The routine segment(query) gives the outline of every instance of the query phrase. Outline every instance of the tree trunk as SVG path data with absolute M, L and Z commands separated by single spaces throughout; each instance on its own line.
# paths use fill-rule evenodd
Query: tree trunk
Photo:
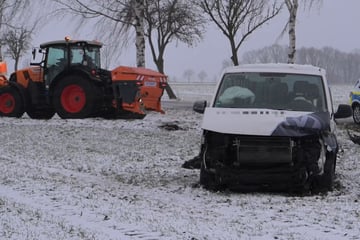
M 168 83 L 165 88 L 166 91 L 170 99 L 177 99 L 176 95 L 175 94 L 169 84 L 170 83 Z
M 155 65 L 156 63 L 157 68 L 160 73 L 164 73 L 164 61 L 163 57 L 159 55 L 157 59 L 154 59 Z
M 234 40 L 234 37 L 230 36 L 232 37 L 229 37 L 230 44 L 231 46 L 231 50 L 232 54 L 231 59 L 234 65 L 234 66 L 238 66 L 239 64 L 238 56 L 237 51 Z
M 158 70 L 160 73 L 164 73 L 164 67 L 163 50 L 161 54 L 160 52 L 159 55 L 156 59 L 154 57 L 154 61 L 156 65 Z M 170 83 L 168 83 L 165 88 L 166 91 L 170 99 L 177 99 L 176 95 L 175 94 L 169 84 Z
M 145 42 L 144 21 L 144 0 L 136 0 L 135 3 L 135 22 L 136 40 L 136 44 L 135 42 L 136 48 L 136 57 L 137 67 L 145 67 Z
M 289 48 L 288 59 L 288 63 L 293 64 L 295 63 L 296 45 L 296 30 L 295 32 L 296 26 L 296 21 L 298 5 L 298 0 L 293 0 L 293 4 L 292 2 L 290 9 L 288 4 L 289 12 L 290 16 L 289 17 Z
M 160 47 L 159 48 L 159 53 L 157 57 L 156 54 L 153 43 L 151 37 L 148 36 L 149 43 L 153 58 L 153 60 L 156 65 L 159 72 L 164 74 L 164 61 L 163 57 L 165 49 L 166 48 Z M 177 98 L 171 87 L 168 82 L 165 88 L 165 90 L 167 93 L 170 99 L 177 99 Z
M 17 58 L 19 57 L 15 58 L 14 69 L 14 71 L 17 71 L 18 70 L 18 66 L 19 58 Z

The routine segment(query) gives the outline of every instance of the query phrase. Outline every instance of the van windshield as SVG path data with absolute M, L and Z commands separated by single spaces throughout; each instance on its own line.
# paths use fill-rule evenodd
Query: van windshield
M 297 74 L 271 73 L 230 73 L 224 75 L 215 99 L 214 107 L 223 108 L 258 108 L 284 110 L 312 112 L 317 112 L 326 111 L 327 108 L 325 98 L 323 82 L 321 76 Z

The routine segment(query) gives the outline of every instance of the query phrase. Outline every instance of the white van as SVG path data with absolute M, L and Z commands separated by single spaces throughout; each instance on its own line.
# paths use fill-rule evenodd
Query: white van
M 311 190 L 320 189 L 331 190 L 333 186 L 338 145 L 335 134 L 335 118 L 345 118 L 351 116 L 351 107 L 347 105 L 340 105 L 338 111 L 334 113 L 330 90 L 326 80 L 325 70 L 315 66 L 290 64 L 252 64 L 226 68 L 221 76 L 212 100 L 209 104 L 205 101 L 196 101 L 193 108 L 197 112 L 204 114 L 202 125 L 203 132 L 200 157 L 201 161 L 200 176 L 200 183 L 206 188 L 215 190 L 224 188 L 245 190 Z

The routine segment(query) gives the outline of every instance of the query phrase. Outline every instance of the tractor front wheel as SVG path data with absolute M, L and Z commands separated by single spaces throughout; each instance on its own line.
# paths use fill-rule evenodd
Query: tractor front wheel
M 91 117 L 94 112 L 96 103 L 96 93 L 94 84 L 80 76 L 69 76 L 59 81 L 54 90 L 53 101 L 54 107 L 57 113 L 60 117 L 65 119 L 70 118 L 77 118 L 79 119 L 84 118 Z
M 10 86 L 8 87 L 2 88 L 0 91 L 0 116 L 12 117 L 21 118 L 24 113 L 24 103 L 22 97 L 17 89 L 14 88 Z

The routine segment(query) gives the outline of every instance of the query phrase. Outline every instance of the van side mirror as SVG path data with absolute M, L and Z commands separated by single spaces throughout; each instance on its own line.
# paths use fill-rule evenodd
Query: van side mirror
M 193 107 L 193 109 L 195 112 L 203 114 L 207 105 L 207 101 L 201 100 L 203 101 L 198 101 L 194 102 Z
M 350 105 L 344 104 L 340 104 L 338 107 L 337 111 L 335 112 L 334 117 L 335 119 L 342 118 L 347 118 L 352 116 L 352 109 Z

